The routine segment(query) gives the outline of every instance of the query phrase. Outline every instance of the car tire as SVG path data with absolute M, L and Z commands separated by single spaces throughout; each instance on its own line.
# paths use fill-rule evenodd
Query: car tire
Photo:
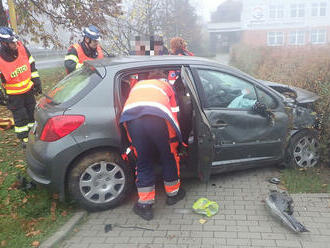
M 312 130 L 304 130 L 297 133 L 291 138 L 289 148 L 288 150 L 289 154 L 289 167 L 294 168 L 311 168 L 315 166 L 319 161 L 319 154 L 318 149 L 319 143 L 318 139 L 317 132 Z
M 133 182 L 133 174 L 131 169 L 125 163 L 117 153 L 108 151 L 98 151 L 89 154 L 75 163 L 68 176 L 68 187 L 71 197 L 82 207 L 90 211 L 100 211 L 109 209 L 116 206 L 122 202 L 131 190 Z

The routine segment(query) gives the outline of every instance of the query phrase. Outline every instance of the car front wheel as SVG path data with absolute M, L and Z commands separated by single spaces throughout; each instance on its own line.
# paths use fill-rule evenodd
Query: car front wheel
M 117 153 L 106 151 L 98 151 L 85 156 L 76 163 L 69 173 L 68 182 L 68 186 L 71 197 L 75 199 L 80 206 L 90 211 L 97 211 L 109 209 L 120 204 L 127 195 L 132 186 L 133 178 L 132 172 L 124 162 L 121 159 Z
M 319 161 L 319 153 L 318 151 L 319 147 L 318 138 L 316 132 L 309 130 L 303 130 L 294 135 L 291 140 L 289 150 L 291 159 L 290 163 L 291 167 L 298 168 L 310 168 L 315 166 Z

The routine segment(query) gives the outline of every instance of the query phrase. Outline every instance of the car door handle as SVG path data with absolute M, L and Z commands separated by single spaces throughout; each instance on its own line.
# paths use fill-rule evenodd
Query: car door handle
M 217 120 L 216 123 L 212 124 L 212 127 L 218 128 L 222 128 L 228 126 L 228 125 L 225 121 L 221 120 Z

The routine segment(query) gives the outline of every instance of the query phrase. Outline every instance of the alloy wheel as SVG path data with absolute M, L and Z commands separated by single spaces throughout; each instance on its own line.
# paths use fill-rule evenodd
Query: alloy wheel
M 79 181 L 79 186 L 81 193 L 86 200 L 96 203 L 106 203 L 118 197 L 123 190 L 126 182 L 125 174 L 121 167 L 116 164 L 112 162 L 100 161 L 89 166 L 82 174 Z
M 316 138 L 311 136 L 303 136 L 297 143 L 293 150 L 293 156 L 296 163 L 300 168 L 307 168 L 314 167 L 317 163 L 319 159 L 319 156 L 317 151 L 318 149 L 318 143 Z

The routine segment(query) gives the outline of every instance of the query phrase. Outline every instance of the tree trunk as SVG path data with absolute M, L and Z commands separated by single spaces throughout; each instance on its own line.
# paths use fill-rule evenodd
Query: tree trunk
M 0 26 L 8 26 L 7 16 L 3 7 L 3 4 L 1 0 L 0 3 Z

